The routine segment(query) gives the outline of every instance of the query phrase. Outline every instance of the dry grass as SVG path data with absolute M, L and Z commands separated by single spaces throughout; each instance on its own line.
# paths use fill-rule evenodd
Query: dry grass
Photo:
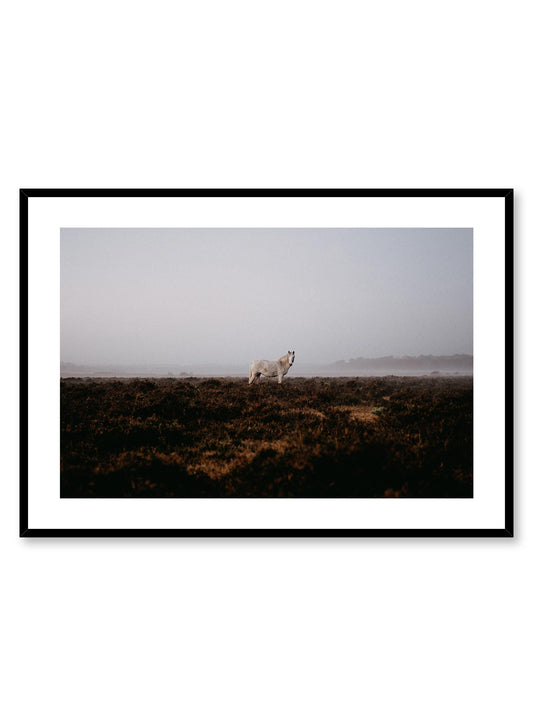
M 69 497 L 407 497 L 472 497 L 472 379 L 416 378 L 389 378 L 287 379 L 282 386 L 267 384 L 250 387 L 241 379 L 63 379 L 61 386 L 61 495 Z
M 373 423 L 377 420 L 379 411 L 372 405 L 358 404 L 360 405 L 346 406 L 340 406 L 336 407 L 338 411 L 344 411 L 348 413 L 350 420 L 355 421 L 361 421 L 367 423 Z

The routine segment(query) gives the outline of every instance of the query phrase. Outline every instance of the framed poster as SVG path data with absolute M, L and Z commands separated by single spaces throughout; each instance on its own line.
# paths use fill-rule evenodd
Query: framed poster
M 24 189 L 20 191 L 21 364 L 20 536 L 343 536 L 513 536 L 513 192 L 507 189 L 315 190 Z

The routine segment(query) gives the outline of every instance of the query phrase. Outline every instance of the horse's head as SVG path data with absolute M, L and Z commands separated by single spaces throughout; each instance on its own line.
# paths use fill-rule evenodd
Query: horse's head
M 293 363 L 295 358 L 295 351 L 288 351 L 289 362 L 289 366 L 292 366 Z

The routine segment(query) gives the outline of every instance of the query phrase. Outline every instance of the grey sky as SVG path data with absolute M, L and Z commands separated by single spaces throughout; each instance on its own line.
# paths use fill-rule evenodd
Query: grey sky
M 277 358 L 288 350 L 296 350 L 297 363 L 317 364 L 364 356 L 473 353 L 473 250 L 471 229 L 62 229 L 61 234 L 61 360 L 81 364 L 169 364 L 181 366 L 207 364 L 242 364 L 246 370 L 250 358 Z

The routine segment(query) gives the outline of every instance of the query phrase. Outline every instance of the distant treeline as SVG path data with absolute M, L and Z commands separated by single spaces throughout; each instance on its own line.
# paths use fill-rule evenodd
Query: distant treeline
M 377 358 L 369 358 L 361 357 L 337 361 L 330 366 L 336 370 L 409 370 L 432 371 L 466 371 L 471 372 L 473 368 L 473 356 L 460 354 L 445 356 L 428 355 L 396 357 L 392 356 L 385 356 Z

